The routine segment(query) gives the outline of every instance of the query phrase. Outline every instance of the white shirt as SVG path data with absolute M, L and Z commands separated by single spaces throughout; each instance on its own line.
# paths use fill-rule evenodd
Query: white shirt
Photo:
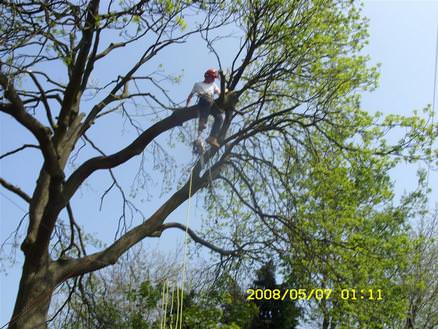
M 210 83 L 202 82 L 199 82 L 195 83 L 192 90 L 190 94 L 192 95 L 196 94 L 198 96 L 207 95 L 212 97 L 215 94 L 220 94 L 220 90 L 217 85 L 214 82 Z

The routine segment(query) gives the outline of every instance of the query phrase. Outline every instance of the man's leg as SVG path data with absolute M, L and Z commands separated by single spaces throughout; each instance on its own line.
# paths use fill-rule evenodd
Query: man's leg
M 200 136 L 202 132 L 206 127 L 206 125 L 210 111 L 211 106 L 207 99 L 201 98 L 200 97 L 198 104 L 198 115 L 199 119 L 198 124 L 198 137 Z
M 218 140 L 217 140 L 219 132 L 221 128 L 223 123 L 223 119 L 222 114 L 214 105 L 210 110 L 210 114 L 214 116 L 214 122 L 210 133 L 210 137 L 207 140 L 208 143 L 214 146 L 219 148 L 220 146 Z
M 198 102 L 198 119 L 199 117 L 198 125 L 198 134 L 196 139 L 193 144 L 194 148 L 194 152 L 199 154 L 203 154 L 205 150 L 205 143 L 201 137 L 203 131 L 206 127 L 207 122 L 209 113 L 210 113 L 211 101 L 208 99 L 204 98 L 200 98 Z

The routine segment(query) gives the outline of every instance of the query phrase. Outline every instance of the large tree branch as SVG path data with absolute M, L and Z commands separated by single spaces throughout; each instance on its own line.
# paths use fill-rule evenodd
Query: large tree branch
M 94 68 L 95 59 L 98 48 L 100 41 L 100 37 L 101 29 L 97 29 L 96 32 L 93 48 L 89 57 L 83 76 L 80 90 L 81 90 L 82 93 L 86 89 L 90 75 Z
M 72 110 L 74 110 L 74 105 L 79 102 L 78 95 L 80 93 L 83 76 L 89 52 L 92 45 L 92 42 L 98 11 L 100 0 L 91 0 L 87 9 L 87 15 L 81 41 L 78 55 L 74 64 L 71 78 L 65 92 L 63 102 L 58 119 L 59 133 L 62 135 L 68 127 Z
M 0 183 L 3 187 L 19 196 L 25 201 L 29 203 L 31 202 L 31 197 L 18 187 L 14 185 L 9 183 L 2 178 L 0 176 Z
M 165 220 L 171 213 L 190 197 L 208 184 L 210 180 L 215 179 L 224 165 L 228 162 L 228 156 L 231 149 L 227 149 L 218 161 L 200 177 L 198 175 L 201 169 L 199 162 L 192 170 L 191 176 L 184 186 L 174 193 L 157 211 L 141 224 L 128 231 L 111 245 L 102 251 L 78 259 L 70 260 L 61 259 L 57 262 L 62 268 L 57 279 L 59 283 L 71 277 L 86 273 L 91 272 L 115 263 L 121 255 L 134 245 L 146 237 L 151 237 L 155 236 L 157 231 L 159 231 Z
M 198 116 L 197 115 L 196 105 L 192 107 L 179 109 L 175 111 L 168 117 L 158 122 L 145 131 L 139 136 L 129 145 L 118 152 L 108 156 L 101 156 L 90 159 L 81 165 L 68 179 L 64 188 L 64 195 L 66 200 L 70 199 L 82 182 L 94 172 L 101 169 L 108 169 L 113 168 L 121 164 L 126 162 L 135 156 L 141 154 L 148 144 L 161 134 L 177 126 L 181 125 L 185 122 Z

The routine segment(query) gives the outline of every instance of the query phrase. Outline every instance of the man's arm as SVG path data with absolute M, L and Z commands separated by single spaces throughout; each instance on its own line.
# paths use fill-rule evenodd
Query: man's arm
M 188 96 L 186 103 L 186 107 L 188 107 L 193 96 L 193 95 L 197 93 L 197 89 L 198 89 L 197 83 L 196 82 L 193 86 L 193 87 L 189 95 Z

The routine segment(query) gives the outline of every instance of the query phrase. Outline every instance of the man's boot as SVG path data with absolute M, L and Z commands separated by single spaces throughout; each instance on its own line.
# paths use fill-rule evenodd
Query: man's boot
M 207 137 L 207 141 L 210 145 L 215 147 L 218 148 L 220 147 L 220 145 L 216 137 L 211 137 L 211 135 L 208 139 Z

